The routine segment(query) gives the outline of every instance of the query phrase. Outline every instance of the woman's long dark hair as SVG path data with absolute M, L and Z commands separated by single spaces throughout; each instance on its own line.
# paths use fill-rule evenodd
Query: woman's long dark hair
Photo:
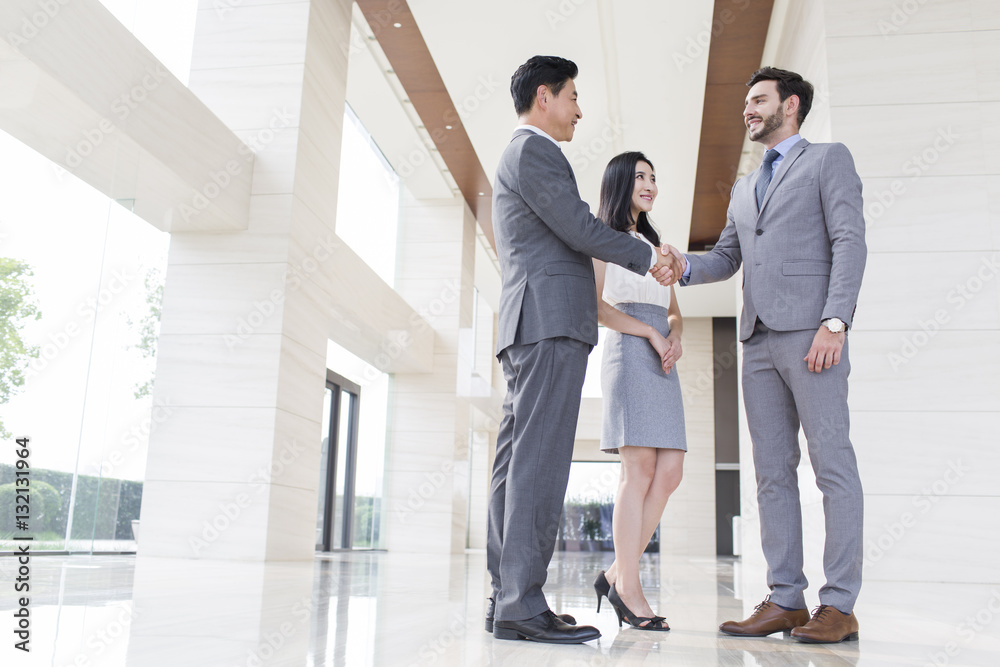
M 641 161 L 648 163 L 651 169 L 655 169 L 650 161 L 643 153 L 636 151 L 629 151 L 616 156 L 608 163 L 602 179 L 598 217 L 616 231 L 628 231 L 632 224 L 631 205 L 634 188 L 636 164 Z M 636 231 L 641 234 L 655 246 L 661 246 L 659 235 L 648 219 L 646 212 L 640 211 L 636 225 Z

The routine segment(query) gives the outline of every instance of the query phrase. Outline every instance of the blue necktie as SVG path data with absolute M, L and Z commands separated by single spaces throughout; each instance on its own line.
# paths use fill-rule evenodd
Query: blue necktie
M 780 155 L 778 151 L 774 149 L 768 149 L 765 153 L 756 187 L 756 198 L 759 211 L 765 195 L 772 178 L 772 164 L 776 158 Z

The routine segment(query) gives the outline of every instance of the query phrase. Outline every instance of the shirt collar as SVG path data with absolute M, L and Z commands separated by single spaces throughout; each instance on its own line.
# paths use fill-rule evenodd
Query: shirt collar
M 535 126 L 528 124 L 522 124 L 515 129 L 527 129 L 535 133 L 548 139 L 558 146 L 558 142 L 552 137 L 548 134 L 539 128 Z
M 784 158 L 794 145 L 798 143 L 801 139 L 800 134 L 796 133 L 773 147 L 774 150 L 777 150 L 781 158 Z

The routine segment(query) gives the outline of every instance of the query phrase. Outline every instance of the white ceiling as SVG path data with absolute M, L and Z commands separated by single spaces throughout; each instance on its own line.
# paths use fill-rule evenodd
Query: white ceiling
M 577 84 L 583 116 L 573 141 L 562 146 L 577 175 L 582 197 L 596 210 L 601 176 L 609 159 L 626 150 L 643 150 L 656 166 L 660 192 L 652 216 L 665 241 L 685 248 L 688 239 L 708 56 L 707 41 L 715 1 L 653 2 L 646 0 L 409 0 L 409 5 L 489 179 L 517 121 L 509 92 L 510 76 L 519 65 L 535 54 L 558 55 L 574 60 L 580 68 Z M 376 45 L 358 36 L 371 49 L 352 49 L 348 99 L 397 171 L 414 166 L 407 158 L 422 140 L 415 112 L 399 102 L 405 95 Z M 736 311 L 734 285 L 727 284 L 681 289 L 678 297 L 684 311 L 691 316 L 733 316 Z M 446 197 L 453 183 L 440 164 L 427 159 L 408 184 L 418 197 Z M 405 113 L 411 119 L 411 128 L 400 127 Z M 382 80 L 371 79 L 381 68 Z M 366 35 L 364 22 L 355 22 Z M 738 123 L 738 105 L 733 114 Z

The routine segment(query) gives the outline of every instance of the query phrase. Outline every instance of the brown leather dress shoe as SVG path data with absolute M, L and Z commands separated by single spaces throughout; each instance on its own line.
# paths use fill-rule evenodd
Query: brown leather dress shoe
M 835 608 L 827 605 L 821 605 L 814 610 L 812 618 L 806 624 L 791 631 L 791 636 L 798 641 L 808 643 L 833 643 L 858 640 L 859 624 L 853 612 L 849 615 L 845 615 Z
M 729 621 L 722 623 L 719 627 L 720 631 L 726 634 L 737 636 L 762 637 L 780 631 L 786 632 L 809 622 L 809 615 L 806 609 L 788 611 L 774 603 L 769 602 L 769 595 L 763 602 L 757 605 L 753 613 L 746 619 L 742 621 Z

